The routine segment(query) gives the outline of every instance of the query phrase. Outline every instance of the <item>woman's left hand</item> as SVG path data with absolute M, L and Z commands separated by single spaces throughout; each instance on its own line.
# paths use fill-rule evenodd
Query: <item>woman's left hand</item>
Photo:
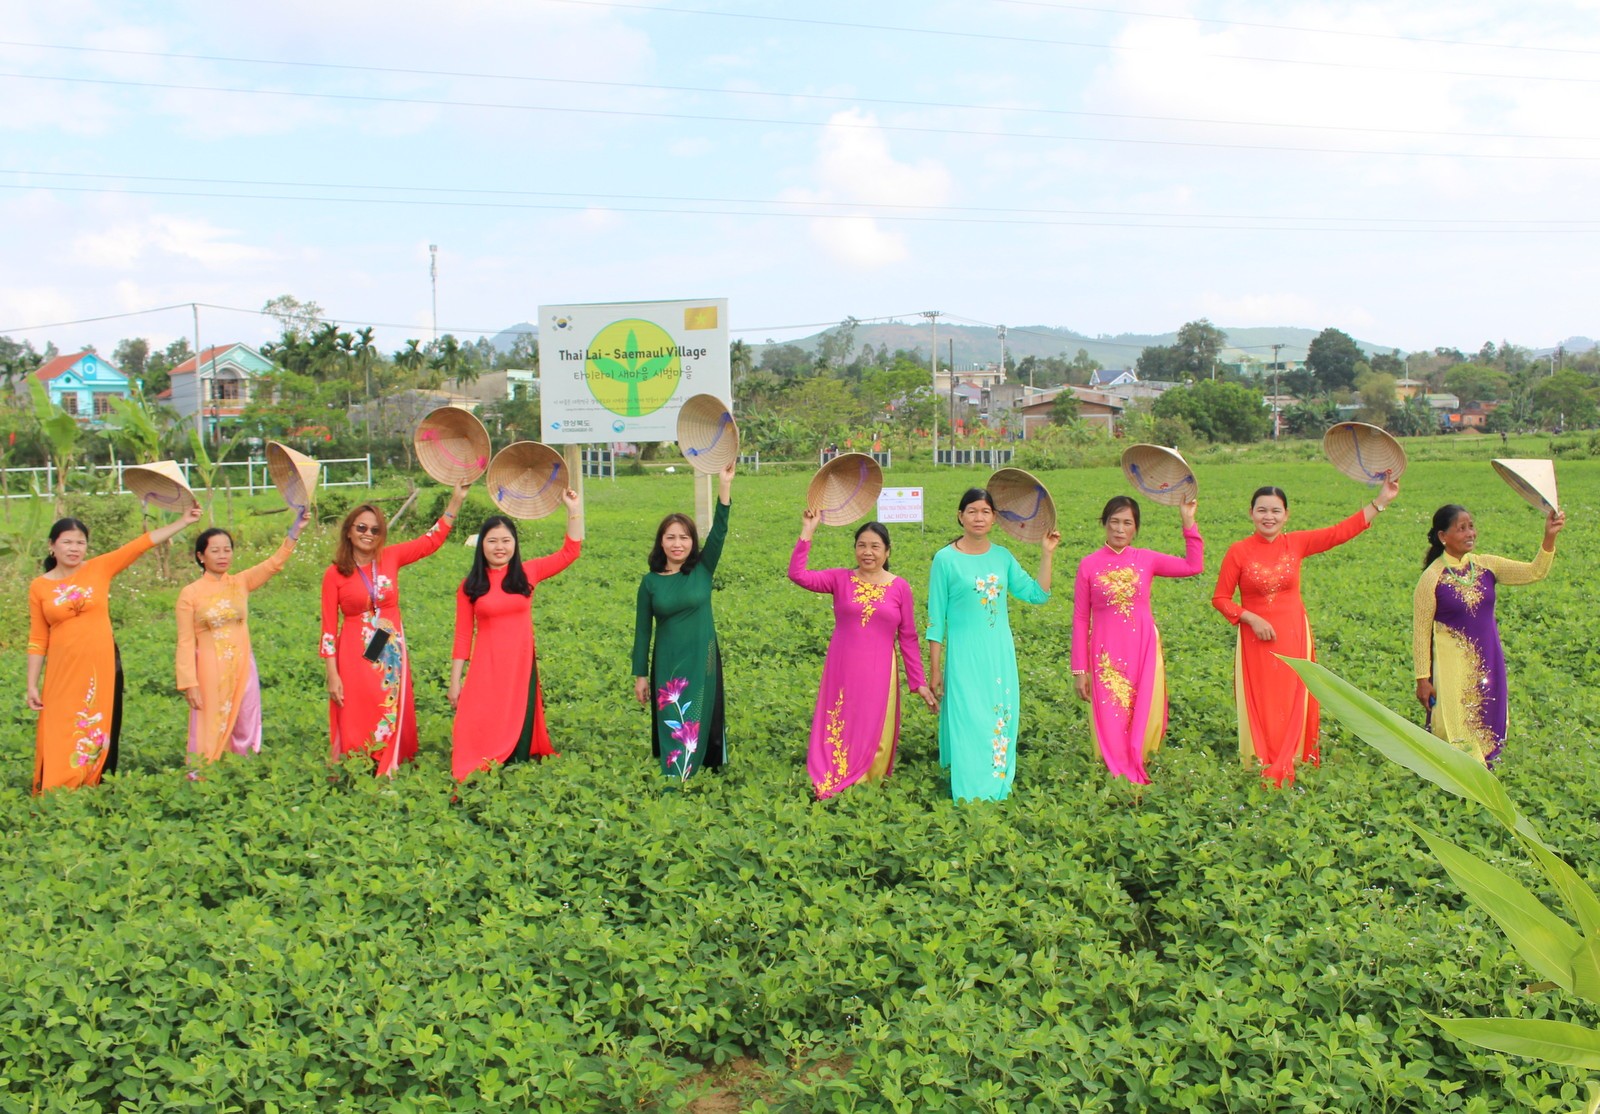
M 560 497 L 566 508 L 569 517 L 582 513 L 581 499 L 576 490 L 571 488 L 566 488 Z
M 1563 528 L 1565 524 L 1565 513 L 1558 508 L 1551 510 L 1548 516 L 1545 533 L 1545 538 L 1549 548 L 1553 549 L 1555 538 Z
M 203 511 L 197 501 L 183 512 L 179 520 L 183 527 L 197 522 L 202 517 Z
M 1192 497 L 1180 504 L 1180 515 L 1183 528 L 1190 528 L 1195 526 L 1197 521 L 1197 500 Z
M 1391 475 L 1387 476 L 1378 494 L 1373 500 L 1374 505 L 1381 511 L 1398 496 L 1400 489 L 1399 481 Z
M 934 695 L 930 686 L 925 684 L 914 691 L 916 695 L 920 696 L 930 711 L 937 713 L 939 709 L 938 699 Z
M 1056 550 L 1062 540 L 1062 536 L 1059 530 L 1052 529 L 1042 540 L 1041 543 L 1044 553 L 1051 554 Z
M 192 687 L 184 690 L 184 694 L 191 709 L 198 711 L 203 710 L 202 705 L 200 691 L 199 687 Z

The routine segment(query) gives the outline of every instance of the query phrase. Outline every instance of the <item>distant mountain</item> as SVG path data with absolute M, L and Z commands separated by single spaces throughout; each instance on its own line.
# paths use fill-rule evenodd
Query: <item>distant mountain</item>
M 536 338 L 538 334 L 537 326 L 526 322 L 522 322 L 504 329 L 490 339 L 490 343 L 499 353 L 508 353 L 515 345 L 520 336 L 530 334 Z
M 1105 368 L 1132 367 L 1145 347 L 1176 343 L 1176 331 L 1159 334 L 1122 333 L 1090 336 L 1065 327 L 1031 325 L 1006 327 L 1006 353 L 1013 359 L 1064 355 L 1071 359 L 1081 347 Z M 1292 327 L 1223 328 L 1229 339 L 1225 355 L 1237 356 L 1238 350 L 1271 357 L 1273 343 L 1283 344 L 1282 360 L 1303 360 L 1310 342 L 1322 330 Z M 954 361 L 958 367 L 997 362 L 1001 353 L 995 328 L 939 322 L 938 339 L 942 359 L 949 360 L 950 342 L 954 340 Z M 899 348 L 918 351 L 926 357 L 930 344 L 930 324 L 917 321 L 862 324 L 856 328 L 856 349 L 869 344 L 875 349 L 885 344 L 891 352 Z M 814 352 L 821 343 L 822 332 L 800 339 L 783 342 Z M 1368 352 L 1389 352 L 1394 346 L 1356 340 Z M 767 344 L 752 344 L 759 363 L 759 353 Z
M 1582 353 L 1595 349 L 1600 343 L 1586 336 L 1571 336 L 1560 342 L 1558 346 L 1567 354 Z M 1548 357 L 1556 352 L 1556 346 L 1532 349 L 1532 354 L 1536 357 Z

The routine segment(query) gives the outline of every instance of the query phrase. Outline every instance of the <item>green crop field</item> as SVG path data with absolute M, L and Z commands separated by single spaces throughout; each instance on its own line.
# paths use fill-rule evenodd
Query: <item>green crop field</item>
M 741 475 L 715 601 L 727 672 L 731 766 L 667 795 L 649 757 L 645 713 L 630 698 L 633 595 L 659 515 L 693 506 L 689 478 L 656 474 L 589 483 L 586 554 L 534 599 L 541 670 L 558 759 L 454 784 L 447 773 L 453 592 L 470 559 L 459 543 L 403 573 L 400 585 L 416 679 L 422 758 L 390 781 L 329 767 L 316 597 L 333 530 L 310 530 L 289 570 L 253 598 L 251 614 L 265 697 L 265 753 L 184 778 L 185 705 L 172 686 L 173 604 L 188 558 L 175 547 L 171 580 L 150 556 L 117 582 L 113 606 L 129 681 L 121 772 L 98 789 L 29 798 L 34 722 L 22 703 L 26 577 L 7 577 L 0 647 L 10 679 L 0 779 L 0 1110 L 381 1111 L 511 1109 L 550 1111 L 1562 1111 L 1576 1108 L 1584 1074 L 1457 1045 L 1423 1013 L 1595 1019 L 1593 1009 L 1537 985 L 1488 918 L 1465 901 L 1403 822 L 1420 820 L 1538 886 L 1492 825 L 1325 722 L 1325 766 L 1278 793 L 1238 766 L 1230 686 L 1234 632 L 1208 602 L 1225 546 L 1246 534 L 1249 491 L 1267 482 L 1289 490 L 1293 528 L 1326 525 L 1357 509 L 1368 492 L 1300 445 L 1217 452 L 1198 461 L 1207 574 L 1155 586 L 1171 690 L 1171 729 L 1142 800 L 1105 776 L 1066 668 L 1075 561 L 1099 543 L 1098 508 L 1125 487 L 1115 467 L 1046 472 L 1065 534 L 1051 603 L 1012 609 L 1025 697 L 1016 790 L 1008 802 L 953 806 L 938 770 L 933 718 L 909 707 L 895 777 L 817 804 L 803 766 L 811 709 L 832 618 L 827 602 L 784 579 L 808 474 Z M 1550 580 L 1502 593 L 1499 612 L 1511 674 L 1512 728 L 1500 774 L 1511 794 L 1592 883 L 1600 860 L 1600 711 L 1591 591 L 1600 580 L 1600 462 L 1566 457 L 1558 464 L 1568 522 Z M 1410 602 L 1433 508 L 1457 500 L 1476 512 L 1482 551 L 1531 558 L 1543 524 L 1489 469 L 1499 442 L 1438 439 L 1415 446 L 1400 499 L 1362 538 L 1307 563 L 1305 593 L 1325 665 L 1411 715 Z M 955 498 L 985 472 L 891 470 L 890 484 L 927 486 L 928 527 L 895 527 L 893 561 L 922 601 L 931 554 L 954 535 Z M 263 496 L 232 504 L 247 563 L 269 553 L 286 521 Z M 101 550 L 136 530 L 126 501 L 84 508 Z M 1146 505 L 1140 545 L 1179 551 L 1177 511 Z M 824 529 L 815 561 L 847 563 L 850 532 Z M 556 548 L 555 518 L 524 528 L 525 556 Z M 479 488 L 461 517 L 463 539 L 489 506 Z M 353 496 L 328 492 L 322 516 L 337 516 Z M 1548 455 L 1549 441 L 1531 438 L 1512 453 Z M 427 488 L 420 509 L 442 507 L 444 491 Z M 20 504 L 5 529 L 29 528 Z M 412 512 L 396 537 L 426 525 Z M 392 511 L 401 487 L 377 492 Z M 1013 546 L 1031 570 L 1039 552 Z

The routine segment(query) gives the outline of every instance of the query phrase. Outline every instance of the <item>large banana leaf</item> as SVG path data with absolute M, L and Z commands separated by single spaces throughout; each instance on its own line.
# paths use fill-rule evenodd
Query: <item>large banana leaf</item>
M 1600 1070 L 1600 1033 L 1572 1023 L 1535 1019 L 1493 1018 L 1475 1019 L 1448 1019 L 1429 1015 L 1432 1020 L 1452 1036 L 1469 1043 L 1511 1054 L 1535 1058 L 1570 1067 Z

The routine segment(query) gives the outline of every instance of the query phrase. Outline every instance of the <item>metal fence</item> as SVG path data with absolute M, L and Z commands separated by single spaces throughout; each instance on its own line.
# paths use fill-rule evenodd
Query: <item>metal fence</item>
M 742 467 L 750 467 L 754 472 L 759 473 L 761 463 L 761 459 L 759 451 L 752 453 L 739 455 L 736 462 Z
M 935 465 L 982 465 L 997 466 L 1009 464 L 1013 457 L 1013 449 L 941 449 L 935 455 Z
M 36 494 L 49 494 L 55 490 L 58 473 L 52 462 L 42 467 L 19 467 L 0 470 L 4 477 L 6 499 L 29 498 Z M 265 460 L 219 462 L 217 486 L 250 493 L 272 490 L 274 486 Z M 335 458 L 319 460 L 319 487 L 373 486 L 371 455 L 358 458 Z M 75 477 L 88 477 L 89 487 L 98 489 L 105 483 L 108 474 L 115 473 L 115 494 L 132 494 L 123 482 L 123 472 L 136 464 L 116 462 L 106 465 L 88 465 L 71 468 L 66 475 L 70 491 Z M 198 467 L 191 462 L 181 461 L 177 464 L 191 488 L 198 480 Z M 331 479 L 332 466 L 360 466 L 339 469 L 340 479 Z
M 875 451 L 864 454 L 870 456 L 885 470 L 892 466 L 892 451 Z M 819 467 L 827 463 L 841 454 L 837 449 L 824 449 L 819 451 Z
M 607 478 L 615 480 L 616 476 L 615 454 L 609 446 L 602 445 L 598 446 L 584 445 L 581 449 L 581 475 L 586 478 Z

